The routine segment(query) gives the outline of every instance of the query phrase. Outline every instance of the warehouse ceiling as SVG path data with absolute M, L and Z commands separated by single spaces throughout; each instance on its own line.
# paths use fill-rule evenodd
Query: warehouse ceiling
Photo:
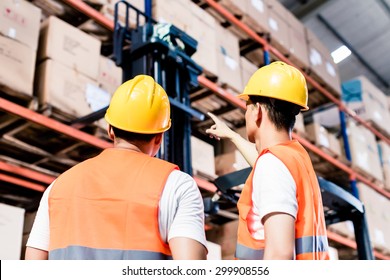
M 343 45 L 347 46 L 352 52 L 350 56 L 338 64 L 340 73 L 341 80 L 345 81 L 360 75 L 365 75 L 388 95 L 390 95 L 390 54 L 390 0 L 279 0 L 283 5 L 298 17 L 301 21 L 319 37 L 331 52 Z

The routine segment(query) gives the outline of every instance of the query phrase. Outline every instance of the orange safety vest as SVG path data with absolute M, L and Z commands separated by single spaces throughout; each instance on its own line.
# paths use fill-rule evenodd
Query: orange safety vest
M 178 167 L 172 164 L 139 152 L 123 149 L 110 148 L 105 150 L 100 154 L 75 166 L 58 177 L 49 195 L 50 240 L 49 249 L 49 259 L 131 259 L 135 260 L 146 259 L 172 259 L 172 255 L 168 245 L 160 237 L 158 218 L 159 204 L 160 198 L 169 174 Z
M 270 152 L 283 162 L 290 172 L 296 183 L 296 195 L 298 207 L 297 215 L 295 223 L 295 256 L 297 260 L 322 260 L 329 259 L 328 248 L 328 243 L 321 194 L 317 178 L 314 171 L 310 158 L 305 149 L 295 139 L 263 150 L 259 156 L 259 158 L 266 153 Z M 265 240 L 257 240 L 252 237 L 248 229 L 247 217 L 252 205 L 253 176 L 256 164 L 246 182 L 238 203 L 239 217 L 238 236 L 236 252 L 236 258 L 241 259 L 263 259 L 265 244 Z

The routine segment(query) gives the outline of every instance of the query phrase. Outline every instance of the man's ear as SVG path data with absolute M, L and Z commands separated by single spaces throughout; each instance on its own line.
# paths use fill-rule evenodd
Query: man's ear
M 108 123 L 107 129 L 107 133 L 109 138 L 114 141 L 115 137 L 115 135 L 113 131 L 112 126 L 109 124 Z
M 163 134 L 164 133 L 160 133 L 158 134 L 154 137 L 154 141 L 156 145 L 160 145 L 162 141 L 163 137 L 162 138 Z
M 261 104 L 257 102 L 254 107 L 254 111 L 256 122 L 259 122 L 260 123 L 262 119 L 264 112 L 265 114 L 264 108 Z

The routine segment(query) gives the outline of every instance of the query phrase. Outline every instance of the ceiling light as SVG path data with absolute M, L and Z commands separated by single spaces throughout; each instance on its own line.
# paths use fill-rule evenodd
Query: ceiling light
M 336 64 L 340 62 L 346 58 L 350 55 L 351 55 L 351 50 L 349 48 L 344 45 L 343 45 L 331 53 L 331 55 L 333 59 Z

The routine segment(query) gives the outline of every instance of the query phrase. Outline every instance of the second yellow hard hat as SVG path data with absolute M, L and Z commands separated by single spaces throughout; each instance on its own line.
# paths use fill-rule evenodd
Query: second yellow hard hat
M 267 97 L 282 100 L 293 103 L 302 107 L 302 110 L 308 110 L 308 92 L 305 78 L 301 72 L 298 69 L 283 62 L 277 61 L 260 68 L 251 76 L 242 94 L 237 96 L 247 101 L 250 95 Z

